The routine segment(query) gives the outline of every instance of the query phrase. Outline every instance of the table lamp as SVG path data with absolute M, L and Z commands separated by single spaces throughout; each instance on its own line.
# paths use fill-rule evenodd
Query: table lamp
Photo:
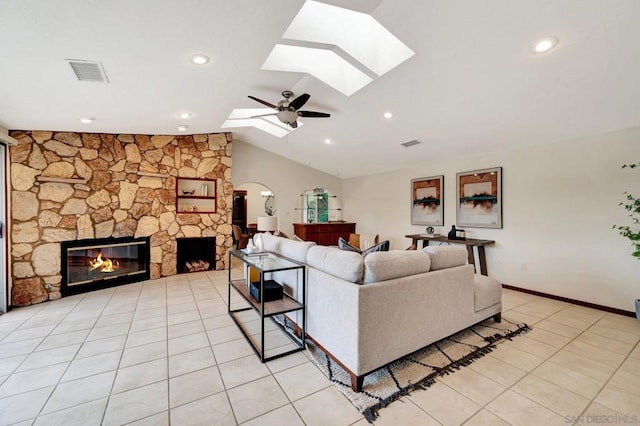
M 261 232 L 265 232 L 267 231 L 272 232 L 278 229 L 278 218 L 275 216 L 257 216 L 257 230 Z

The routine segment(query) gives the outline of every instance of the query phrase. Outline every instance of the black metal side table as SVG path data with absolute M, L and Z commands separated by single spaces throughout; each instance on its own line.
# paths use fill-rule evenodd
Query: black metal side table
M 231 280 L 231 266 L 229 267 L 228 284 L 228 312 L 262 363 L 300 351 L 305 350 L 306 316 L 306 280 L 305 265 L 286 258 L 275 253 L 268 252 L 248 254 L 241 250 L 234 250 L 229 252 L 229 265 L 231 265 L 233 256 L 238 259 L 246 266 L 253 268 L 260 273 L 260 303 L 251 296 L 249 286 L 250 278 Z M 299 301 L 286 294 L 281 299 L 265 302 L 264 289 L 265 275 L 275 272 L 289 270 L 301 270 L 302 288 L 302 294 Z M 269 317 L 290 339 L 297 347 L 268 357 L 265 356 L 265 321 Z M 256 310 L 260 317 L 261 324 L 260 341 L 259 345 L 253 340 L 237 318 L 237 313 L 253 309 Z M 302 324 L 299 337 L 283 325 L 272 317 L 294 311 L 302 311 Z M 231 309 L 231 302 L 232 288 L 236 290 L 243 299 L 251 306 L 238 309 Z

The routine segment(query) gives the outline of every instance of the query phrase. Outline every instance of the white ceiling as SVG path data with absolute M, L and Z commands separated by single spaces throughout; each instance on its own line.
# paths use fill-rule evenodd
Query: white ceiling
M 281 139 L 253 128 L 233 129 L 235 138 L 340 177 L 353 177 L 413 166 L 450 156 L 544 143 L 640 125 L 640 0 L 482 0 L 335 0 L 326 2 L 369 13 L 417 54 L 349 97 L 306 74 L 260 70 L 261 66 L 282 35 L 302 5 L 301 0 L 56 0 L 0 0 L 0 125 L 10 129 L 152 134 L 177 134 L 178 124 L 188 124 L 188 133 L 218 132 L 233 108 L 259 108 L 263 106 L 247 98 L 249 94 L 276 104 L 283 89 L 312 94 L 304 109 L 329 112 L 332 118 L 303 118 L 305 125 Z M 110 83 L 78 82 L 64 59 L 102 60 Z M 542 56 L 531 53 L 530 46 L 537 38 L 550 35 L 559 38 L 558 48 Z M 201 68 L 190 63 L 193 53 L 205 53 L 213 59 Z M 424 143 L 408 149 L 399 144 L 415 139 Z M 79 117 L 96 117 L 93 124 L 81 124 Z M 176 115 L 186 110 L 194 116 L 182 121 Z M 396 115 L 389 121 L 381 116 L 388 109 Z M 336 142 L 332 145 L 323 144 L 325 137 Z

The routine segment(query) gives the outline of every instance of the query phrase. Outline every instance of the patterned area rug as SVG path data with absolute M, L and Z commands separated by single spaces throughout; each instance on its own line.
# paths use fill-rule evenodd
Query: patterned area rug
M 495 323 L 492 318 L 428 346 L 365 376 L 362 392 L 353 392 L 350 385 L 350 377 L 344 370 L 311 342 L 307 340 L 307 346 L 315 362 L 322 371 L 365 417 L 371 423 L 378 415 L 378 410 L 416 389 L 425 389 L 434 383 L 436 377 L 452 373 L 492 351 L 497 343 L 514 337 L 530 329 L 526 324 L 513 322 L 503 316 L 501 323 Z

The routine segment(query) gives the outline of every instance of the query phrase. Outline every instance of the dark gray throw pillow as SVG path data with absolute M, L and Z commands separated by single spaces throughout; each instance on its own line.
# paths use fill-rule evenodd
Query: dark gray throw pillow
M 343 237 L 339 237 L 338 243 L 338 247 L 342 250 L 351 251 L 359 253 L 361 253 L 360 249 L 349 244 Z
M 383 251 L 389 251 L 390 246 L 390 242 L 387 240 L 383 241 L 364 250 L 361 250 L 349 244 L 344 238 L 340 237 L 338 241 L 338 247 L 342 250 L 348 251 L 352 251 L 360 254 L 364 257 L 369 254 L 374 252 Z
M 386 240 L 361 251 L 361 253 L 364 257 L 369 254 L 374 252 L 383 251 L 389 251 L 390 245 L 390 241 Z

